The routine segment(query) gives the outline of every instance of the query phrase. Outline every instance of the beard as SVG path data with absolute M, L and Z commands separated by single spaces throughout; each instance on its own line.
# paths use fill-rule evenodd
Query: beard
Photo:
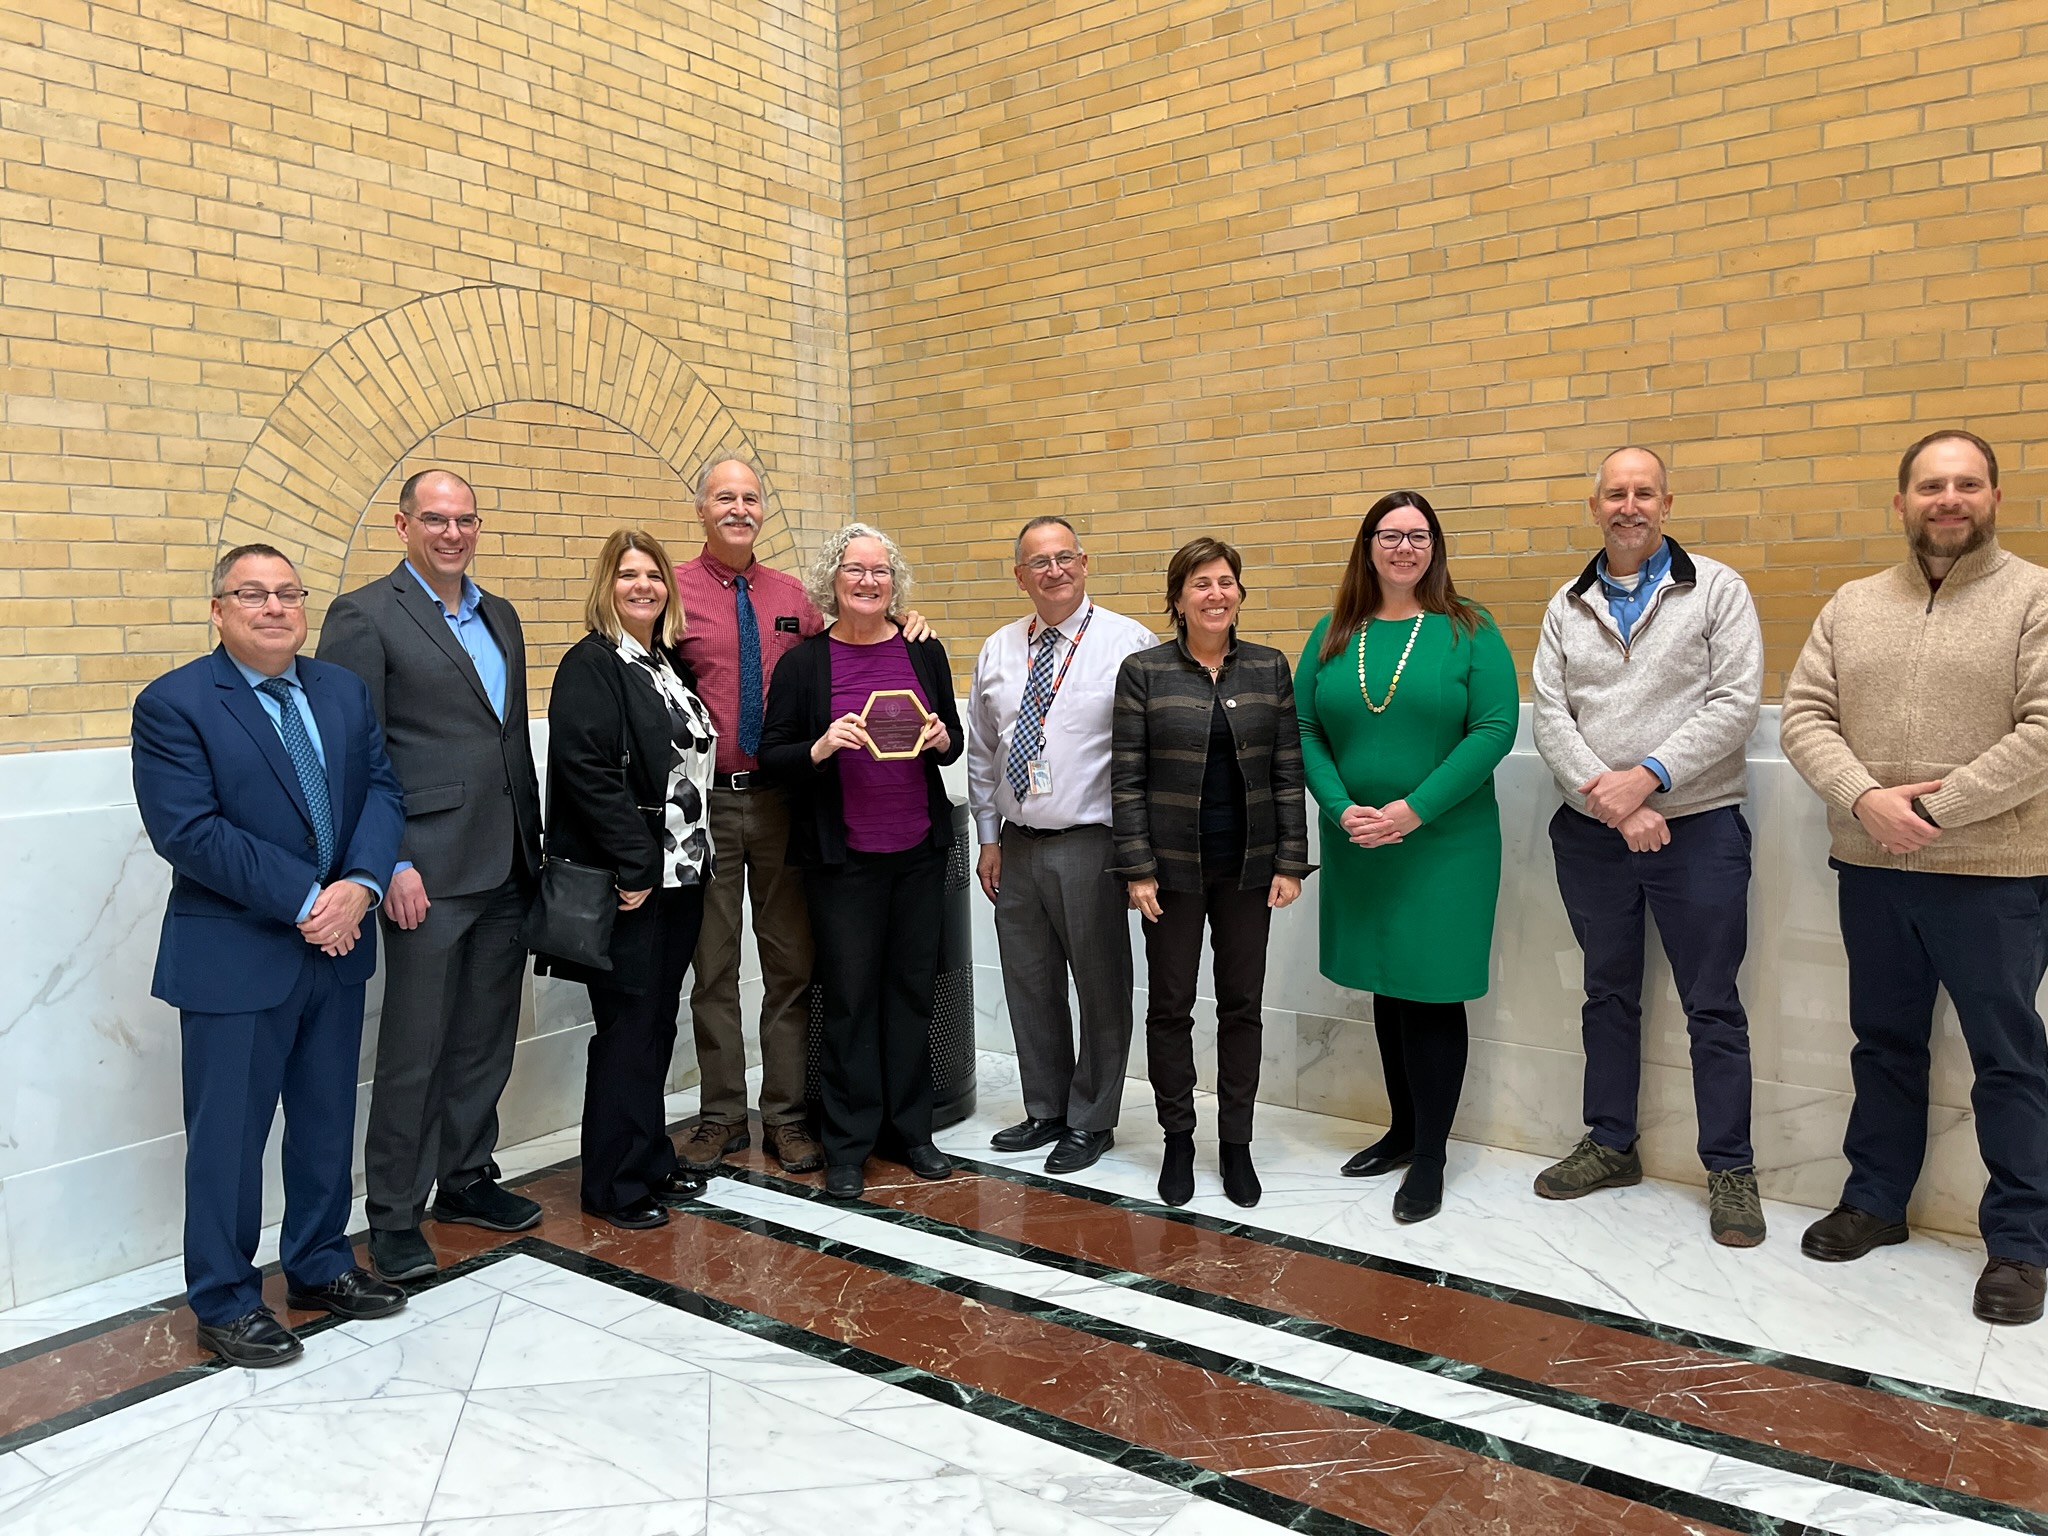
M 1954 560 L 1973 552 L 1988 542 L 1995 531 L 1994 519 L 1988 517 L 1973 522 L 1967 530 L 1959 533 L 1936 533 L 1924 521 L 1911 531 L 1910 544 L 1914 552 L 1921 557 Z

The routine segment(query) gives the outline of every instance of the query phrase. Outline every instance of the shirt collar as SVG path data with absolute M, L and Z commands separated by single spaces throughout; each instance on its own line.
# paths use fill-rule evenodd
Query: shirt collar
M 260 690 L 261 685 L 268 680 L 268 676 L 244 664 L 230 655 L 228 658 L 251 688 Z M 304 690 L 296 669 L 296 656 L 280 675 L 292 688 Z
M 758 586 L 757 572 L 760 567 L 759 557 L 754 557 L 745 571 L 736 572 L 709 549 L 708 542 L 698 557 L 699 562 L 704 568 L 722 587 L 731 588 L 737 576 L 748 577 L 750 590 Z
M 474 581 L 465 574 L 463 578 L 462 595 L 454 617 L 459 621 L 466 621 L 476 615 L 480 602 L 481 593 Z M 406 568 L 437 605 L 441 607 L 441 600 L 439 596 L 408 558 L 404 563 Z
M 1640 593 L 1660 580 L 1669 571 L 1672 561 L 1672 547 L 1668 538 L 1662 538 L 1658 547 L 1639 569 L 1640 580 L 1633 592 Z M 1631 595 L 1629 589 L 1621 586 L 1609 576 L 1604 550 L 1597 558 L 1597 573 L 1604 586 L 1618 595 Z
M 1052 625 L 1043 624 L 1035 613 L 1027 623 L 1027 645 L 1038 642 L 1048 632 L 1058 633 L 1069 642 L 1093 610 L 1093 601 L 1085 598 L 1081 604 L 1060 623 Z

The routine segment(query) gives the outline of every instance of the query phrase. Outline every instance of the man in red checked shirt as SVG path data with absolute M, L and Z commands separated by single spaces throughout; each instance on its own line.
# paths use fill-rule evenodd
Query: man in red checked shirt
M 801 873 L 785 865 L 789 818 L 783 793 L 758 776 L 756 760 L 768 686 L 781 656 L 825 625 L 798 579 L 760 563 L 753 554 L 765 511 L 761 477 L 747 460 L 730 453 L 714 456 L 698 477 L 695 508 L 706 533 L 702 552 L 675 570 L 687 625 L 680 647 L 719 734 L 709 812 L 717 875 L 706 887 L 704 918 L 694 959 L 691 1014 L 700 1073 L 700 1118 L 680 1142 L 679 1155 L 692 1169 L 711 1169 L 726 1153 L 748 1147 L 746 1061 L 739 988 L 743 892 L 751 886 L 753 925 L 762 973 L 759 1033 L 763 1074 L 760 1102 L 766 1148 L 787 1172 L 822 1168 L 824 1151 L 805 1125 L 806 992 L 812 977 L 813 950 Z M 905 631 L 914 640 L 927 632 L 920 616 L 906 614 Z

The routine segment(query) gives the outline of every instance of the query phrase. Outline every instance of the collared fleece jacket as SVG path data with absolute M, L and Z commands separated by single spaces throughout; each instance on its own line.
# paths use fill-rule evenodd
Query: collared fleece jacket
M 1846 864 L 1929 872 L 2019 877 L 2048 875 L 2048 571 L 2007 552 L 1993 540 L 1957 560 L 1937 591 L 1917 558 L 1842 587 L 1820 612 L 1786 688 L 1780 740 L 1788 760 L 1827 804 L 1833 857 Z M 1936 781 L 1943 787 L 1919 801 L 1943 834 L 1916 854 L 1888 855 L 1865 831 L 1850 809 L 1868 789 Z
M 1759 715 L 1763 664 L 1762 636 L 1754 604 L 1740 575 L 1726 564 L 1690 553 L 1670 539 L 1671 568 L 1624 642 L 1599 586 L 1598 557 L 1547 605 L 1532 673 L 1534 734 L 1539 752 L 1572 807 L 1585 811 L 1580 786 L 1604 771 L 1634 767 L 1654 756 L 1671 777 L 1671 788 L 1645 802 L 1669 820 L 1741 802 L 1746 796 L 1745 746 Z

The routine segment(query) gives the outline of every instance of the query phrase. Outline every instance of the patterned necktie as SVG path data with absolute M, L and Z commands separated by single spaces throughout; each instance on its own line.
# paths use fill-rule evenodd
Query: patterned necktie
M 734 580 L 738 637 L 739 671 L 739 746 L 741 753 L 752 759 L 757 753 L 762 732 L 764 707 L 760 640 L 755 611 L 750 599 L 748 578 L 737 575 Z
M 1054 650 L 1059 637 L 1058 628 L 1047 626 L 1039 637 L 1029 672 L 1013 735 L 1006 771 L 1007 781 L 1019 803 L 1026 799 L 1030 778 L 1028 765 L 1040 752 L 1044 743 L 1044 720 L 1051 704 Z
M 280 677 L 271 677 L 258 684 L 258 689 L 278 703 L 280 731 L 285 749 L 292 762 L 313 823 L 320 880 L 325 880 L 332 866 L 335 852 L 335 838 L 326 773 L 292 695 L 291 686 Z

